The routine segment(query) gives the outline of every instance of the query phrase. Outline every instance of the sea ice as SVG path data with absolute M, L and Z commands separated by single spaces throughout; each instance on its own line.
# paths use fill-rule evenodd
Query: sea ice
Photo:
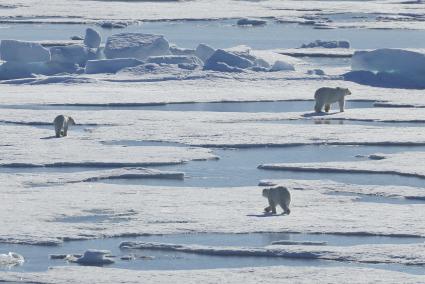
M 56 62 L 72 64 L 77 64 L 80 66 L 85 66 L 87 59 L 95 59 L 96 53 L 91 51 L 87 48 L 83 46 L 79 45 L 69 45 L 67 46 L 63 46 L 53 47 L 50 49 L 52 61 Z
M 195 56 L 175 55 L 165 55 L 163 56 L 151 56 L 146 59 L 147 64 L 148 63 L 163 64 L 191 64 L 201 66 L 203 65 L 203 63 L 199 58 Z
M 133 58 L 118 58 L 116 59 L 112 59 L 92 60 L 88 60 L 85 67 L 85 71 L 87 74 L 104 73 L 115 73 L 124 68 L 137 66 L 143 64 L 143 62 L 137 59 Z
M 205 62 L 214 54 L 215 50 L 215 49 L 206 44 L 201 43 L 201 44 L 198 45 L 195 51 L 195 55 L 199 58 L 204 62 Z
M 15 40 L 1 40 L 0 49 L 1 59 L 5 61 L 9 61 L 26 63 L 33 62 L 44 62 L 50 60 L 50 54 L 49 50 L 45 48 L 38 43 L 21 41 Z
M 226 72 L 225 69 L 230 68 L 228 72 L 232 69 L 239 69 L 239 70 L 248 68 L 254 66 L 253 62 L 246 58 L 236 53 L 237 52 L 226 51 L 222 49 L 218 49 L 209 57 L 205 63 L 204 68 L 206 70 L 222 71 Z
M 137 33 L 121 33 L 119 34 L 115 34 L 109 37 L 108 38 L 105 47 L 104 53 L 108 59 L 117 58 L 131 58 L 144 59 L 150 56 L 162 55 L 166 55 L 170 54 L 168 41 L 164 37 L 160 35 L 147 34 Z

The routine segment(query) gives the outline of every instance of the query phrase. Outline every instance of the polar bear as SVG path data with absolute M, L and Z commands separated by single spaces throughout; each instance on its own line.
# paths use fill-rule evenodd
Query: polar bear
M 280 205 L 280 207 L 284 210 L 283 214 L 290 214 L 289 203 L 290 205 L 291 199 L 290 193 L 289 191 L 286 187 L 282 186 L 277 186 L 279 187 L 267 188 L 263 189 L 262 195 L 266 198 L 268 199 L 269 204 L 270 205 L 263 210 L 266 212 L 270 212 L 270 211 L 274 214 L 276 214 L 276 205 Z
M 323 87 L 316 90 L 314 97 L 316 102 L 314 109 L 317 113 L 322 112 L 323 105 L 325 108 L 325 112 L 329 112 L 331 104 L 337 102 L 339 103 L 340 111 L 344 113 L 345 97 L 346 96 L 352 94 L 348 88 L 341 88 L 339 87 L 335 88 Z
M 69 116 L 61 115 L 59 115 L 54 119 L 53 124 L 54 124 L 56 137 L 67 136 L 68 126 L 70 125 L 74 125 L 76 124 L 73 118 Z

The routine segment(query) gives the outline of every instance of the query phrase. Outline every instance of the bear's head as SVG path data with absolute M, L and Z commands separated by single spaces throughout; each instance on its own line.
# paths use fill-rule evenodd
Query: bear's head
M 343 88 L 345 95 L 351 95 L 352 94 L 350 90 L 347 88 Z
M 265 190 L 264 188 L 262 193 L 263 197 L 268 198 L 269 194 L 269 190 L 271 190 L 269 188 L 265 188 Z

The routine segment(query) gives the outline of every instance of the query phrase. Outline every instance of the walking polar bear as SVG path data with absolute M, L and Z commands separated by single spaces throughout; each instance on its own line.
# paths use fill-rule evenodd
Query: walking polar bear
M 341 87 L 334 88 L 324 87 L 317 90 L 316 90 L 314 98 L 315 98 L 316 103 L 314 108 L 317 113 L 322 112 L 322 109 L 324 105 L 325 111 L 325 112 L 329 112 L 331 104 L 337 102 L 339 103 L 339 107 L 341 112 L 344 112 L 345 100 L 345 96 L 352 94 L 348 88 L 339 88 Z
M 76 124 L 73 118 L 69 116 L 61 115 L 59 115 L 54 119 L 53 124 L 54 124 L 56 137 L 58 138 L 62 136 L 67 136 L 68 126 L 70 125 L 74 125 Z
M 276 205 L 280 205 L 280 207 L 284 210 L 283 214 L 288 214 L 289 216 L 290 212 L 289 205 L 291 201 L 291 196 L 289 191 L 286 187 L 282 186 L 277 186 L 279 187 L 267 188 L 263 189 L 262 193 L 263 197 L 267 198 L 270 205 L 263 210 L 267 213 L 271 211 L 274 214 L 276 214 Z

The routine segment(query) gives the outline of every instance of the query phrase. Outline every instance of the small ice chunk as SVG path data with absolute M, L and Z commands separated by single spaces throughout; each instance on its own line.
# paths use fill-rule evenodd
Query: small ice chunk
M 84 44 L 88 47 L 91 48 L 99 48 L 101 41 L 101 37 L 99 33 L 95 30 L 91 28 L 87 28 L 84 40 Z
M 170 50 L 171 54 L 176 55 L 195 55 L 195 50 L 193 49 L 181 48 L 174 45 L 172 46 L 170 46 Z
M 128 23 L 124 22 L 109 21 L 105 21 L 99 24 L 102 28 L 112 29 L 113 28 L 126 28 L 128 25 Z
M 0 266 L 4 266 L 9 267 L 18 265 L 22 265 L 25 261 L 24 257 L 21 255 L 17 253 L 13 252 L 9 252 L 8 254 L 0 254 Z
M 269 63 L 265 60 L 261 58 L 256 58 L 254 62 L 255 66 L 265 68 L 269 68 L 271 67 Z
M 85 69 L 86 74 L 107 73 L 115 73 L 124 68 L 137 66 L 143 64 L 143 62 L 139 60 L 132 58 L 120 58 L 116 59 L 93 60 L 91 60 L 87 61 Z
M 29 42 L 14 40 L 1 40 L 0 49 L 1 59 L 5 61 L 22 62 L 44 62 L 50 60 L 50 51 L 42 46 L 38 43 Z
M 78 67 L 74 64 L 70 64 L 48 61 L 50 62 L 31 62 L 27 63 L 19 62 L 14 62 L 11 61 L 3 63 L 0 67 L 0 80 L 5 80 L 23 78 L 27 78 L 34 77 L 34 74 L 47 75 L 52 75 L 60 73 L 74 73 L 78 71 Z
M 168 55 L 170 54 L 168 41 L 161 35 L 148 34 L 138 33 L 121 33 L 110 36 L 107 40 L 104 51 L 105 55 L 108 59 L 117 58 L 129 58 L 144 59 L 150 56 L 164 55 Z
M 147 58 L 146 62 L 148 63 L 165 64 L 190 64 L 203 65 L 202 61 L 197 57 L 195 56 L 174 55 L 167 55 L 165 56 L 152 56 L 148 58 Z
M 321 69 L 311 69 L 313 70 L 309 70 L 308 69 L 307 74 L 312 75 L 317 75 L 321 76 L 325 75 L 325 72 Z
M 368 156 L 368 159 L 373 160 L 382 160 L 387 158 L 383 155 L 376 154 L 372 154 Z
M 270 71 L 294 71 L 295 69 L 293 65 L 287 62 L 279 60 L 277 60 L 273 65 Z
M 328 41 L 316 40 L 316 41 L 306 44 L 304 44 L 300 47 L 303 48 L 314 48 L 318 47 L 329 48 L 350 48 L 350 44 L 349 42 L 344 40 L 336 41 Z
M 198 45 L 195 51 L 195 55 L 199 58 L 204 62 L 206 62 L 209 57 L 215 52 L 215 49 L 205 44 L 202 43 Z
M 77 64 L 80 66 L 84 66 L 89 58 L 89 49 L 83 46 L 79 45 L 69 45 L 67 46 L 61 46 L 53 47 L 50 49 L 52 60 L 53 61 L 63 63 L 68 63 Z
M 237 21 L 237 25 L 242 26 L 257 26 L 266 25 L 267 21 L 258 19 L 246 18 L 242 18 Z
M 111 264 L 115 262 L 111 259 L 107 257 L 107 256 L 111 254 L 111 252 L 107 250 L 102 250 L 90 249 L 86 251 L 85 251 L 82 257 L 77 258 L 74 262 L 84 265 L 98 265 Z
M 223 72 L 223 69 L 231 70 L 232 69 L 237 70 L 249 68 L 255 65 L 254 63 L 248 59 L 240 55 L 235 52 L 226 51 L 221 49 L 217 49 L 213 54 L 205 63 L 204 68 L 206 70 L 222 71 Z M 236 72 L 234 71 L 224 71 L 225 72 Z M 241 71 L 236 71 L 239 72 Z

